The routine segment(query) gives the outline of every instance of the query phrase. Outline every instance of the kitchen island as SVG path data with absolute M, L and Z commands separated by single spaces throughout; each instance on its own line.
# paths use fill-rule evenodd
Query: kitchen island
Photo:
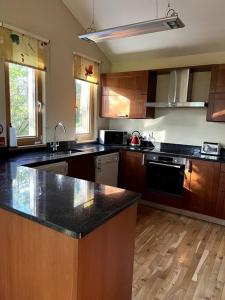
M 0 234 L 1 238 L 0 257 L 0 300 L 7 300 L 63 300 L 78 300 L 103 299 L 108 300 L 131 299 L 136 212 L 139 194 L 124 190 L 87 181 L 38 170 L 25 166 L 20 166 L 26 162 L 26 158 L 14 160 L 1 160 L 0 165 Z M 33 163 L 30 158 L 29 163 Z

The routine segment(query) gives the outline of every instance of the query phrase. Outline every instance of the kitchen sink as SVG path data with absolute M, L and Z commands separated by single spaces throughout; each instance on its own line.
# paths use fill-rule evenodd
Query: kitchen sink
M 51 152 L 51 154 L 65 155 L 69 155 L 74 153 L 83 152 L 81 150 L 71 149 L 69 150 L 65 150 L 61 151 Z

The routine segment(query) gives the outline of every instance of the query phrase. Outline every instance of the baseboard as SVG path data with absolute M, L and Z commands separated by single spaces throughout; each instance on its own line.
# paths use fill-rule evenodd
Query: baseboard
M 182 215 L 193 218 L 209 222 L 224 226 L 225 226 L 225 220 L 220 219 L 218 218 L 205 215 L 189 211 L 172 207 L 152 202 L 151 201 L 141 200 L 140 203 L 151 207 L 163 210 L 173 213 Z

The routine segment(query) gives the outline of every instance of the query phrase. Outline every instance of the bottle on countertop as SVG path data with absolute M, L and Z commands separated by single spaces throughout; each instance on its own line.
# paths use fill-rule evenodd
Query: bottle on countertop
M 10 122 L 9 131 L 9 146 L 12 147 L 17 147 L 16 131 L 16 130 L 13 126 L 12 128 L 12 124 Z

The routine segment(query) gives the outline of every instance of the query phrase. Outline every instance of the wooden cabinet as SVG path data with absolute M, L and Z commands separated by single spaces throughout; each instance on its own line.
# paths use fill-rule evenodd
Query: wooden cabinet
M 222 163 L 221 166 L 220 173 L 219 186 L 218 191 L 217 202 L 216 209 L 217 217 L 224 219 L 225 219 L 225 163 Z
M 157 73 L 153 71 L 136 71 L 134 72 L 128 72 L 114 73 L 102 74 L 101 81 L 102 86 L 101 109 L 100 113 L 101 117 L 110 118 L 131 118 L 129 119 L 152 117 L 154 116 L 154 109 L 146 108 L 145 105 L 148 101 L 155 101 L 156 86 L 157 78 Z
M 207 121 L 216 122 L 225 122 L 225 93 L 210 93 L 209 98 L 208 108 L 207 113 Z
M 145 187 L 146 166 L 145 165 L 145 155 L 139 152 L 121 150 L 120 155 L 119 182 L 119 187 L 138 192 L 142 194 L 142 199 L 164 205 L 187 210 L 219 218 L 225 219 L 225 164 L 203 160 L 189 160 L 186 166 L 184 180 L 184 192 L 182 196 L 177 196 L 165 193 L 147 190 Z
M 0 300 L 6 300 L 92 300 L 102 299 L 107 300 L 123 299 L 126 300 L 131 299 L 134 255 L 134 246 L 137 210 L 137 204 L 133 204 L 79 240 L 66 235 L 63 231 L 59 232 L 11 212 L 6 210 L 0 209 L 0 231 L 1 241 L 0 270 Z M 100 201 L 93 205 L 102 205 Z M 87 215 L 91 212 L 87 210 Z
M 225 93 L 225 64 L 221 64 L 217 65 L 213 65 L 212 67 L 211 82 L 210 89 L 210 93 Z
M 216 211 L 218 188 L 219 184 L 220 170 L 220 164 L 215 162 L 211 162 L 202 160 L 190 160 L 190 165 L 191 165 L 190 169 L 191 173 L 190 174 L 190 178 L 189 187 L 187 186 L 188 193 L 186 197 L 185 208 L 192 211 L 212 216 L 216 216 Z
M 145 166 L 144 161 L 145 157 L 144 154 L 140 153 L 141 152 L 126 151 L 122 150 L 120 153 L 119 179 L 119 187 L 134 191 L 136 192 L 143 193 L 145 186 Z
M 95 180 L 95 173 L 94 156 L 92 155 L 84 155 L 80 156 L 74 157 L 68 160 L 68 176 L 74 177 L 85 180 L 94 182 Z
M 207 121 L 214 122 L 225 122 L 225 66 L 224 64 L 222 65 L 215 65 L 212 67 L 210 91 L 209 96 L 207 115 Z

